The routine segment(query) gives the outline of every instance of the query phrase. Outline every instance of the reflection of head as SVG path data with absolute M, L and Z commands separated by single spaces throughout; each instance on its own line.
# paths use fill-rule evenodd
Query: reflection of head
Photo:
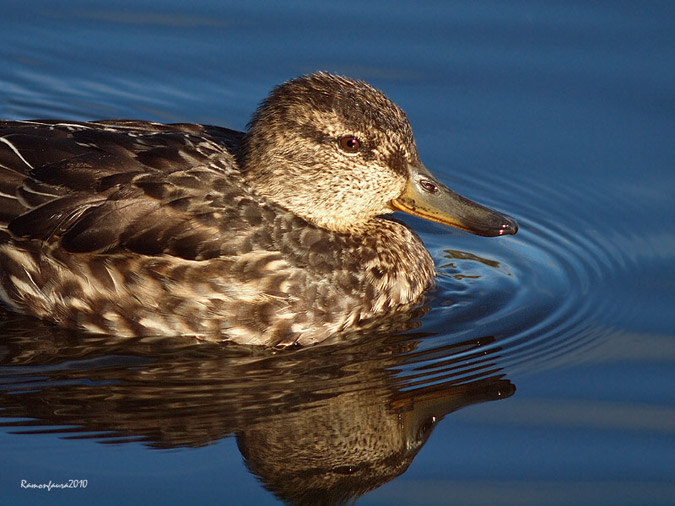
M 386 408 L 386 392 L 381 392 L 347 393 L 330 399 L 324 404 L 293 413 L 275 416 L 237 434 L 239 447 L 250 470 L 261 478 L 267 488 L 280 498 L 292 504 L 342 504 L 396 477 L 407 469 L 420 446 L 408 447 L 402 417 Z
M 389 481 L 406 471 L 415 456 L 428 438 L 435 423 L 449 413 L 466 405 L 510 396 L 516 390 L 510 382 L 499 375 L 451 386 L 446 383 L 430 385 L 416 390 L 399 392 L 395 389 L 377 388 L 339 394 L 298 411 L 282 414 L 275 414 L 237 433 L 238 445 L 249 469 L 261 479 L 267 489 L 290 504 L 343 504 Z

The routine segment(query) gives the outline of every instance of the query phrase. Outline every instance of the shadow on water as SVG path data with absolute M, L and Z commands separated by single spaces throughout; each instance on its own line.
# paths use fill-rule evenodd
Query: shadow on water
M 510 397 L 516 390 L 498 364 L 500 349 L 490 337 L 455 343 L 433 343 L 435 336 L 415 331 L 415 320 L 401 323 L 408 331 L 375 333 L 347 342 L 281 352 L 248 347 L 200 343 L 182 338 L 115 340 L 108 337 L 79 335 L 20 318 L 7 317 L 0 325 L 0 416 L 6 420 L 0 423 L 14 433 L 31 434 L 48 433 L 76 439 L 91 438 L 112 445 L 139 441 L 153 448 L 201 447 L 234 434 L 248 468 L 274 494 L 288 503 L 343 504 L 389 481 L 405 471 L 442 417 L 467 405 Z

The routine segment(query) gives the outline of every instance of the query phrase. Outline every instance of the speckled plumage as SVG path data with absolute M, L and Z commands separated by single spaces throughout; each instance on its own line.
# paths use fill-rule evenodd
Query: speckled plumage
M 165 125 L 141 121 L 87 122 L 39 121 L 0 122 L 0 299 L 13 309 L 70 327 L 119 335 L 186 335 L 264 345 L 308 344 L 318 342 L 353 325 L 362 325 L 376 316 L 402 310 L 415 303 L 433 283 L 433 261 L 417 236 L 406 225 L 377 216 L 394 211 L 391 203 L 404 192 L 410 178 L 409 166 L 421 166 L 405 114 L 380 92 L 362 82 L 320 73 L 292 80 L 274 90 L 255 115 L 246 134 L 222 128 L 190 124 Z M 345 135 L 359 139 L 359 149 L 352 153 L 340 144 Z

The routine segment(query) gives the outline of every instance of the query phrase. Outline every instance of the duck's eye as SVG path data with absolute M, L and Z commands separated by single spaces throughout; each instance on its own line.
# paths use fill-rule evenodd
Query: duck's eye
M 437 419 L 435 416 L 431 416 L 422 423 L 418 429 L 417 440 L 418 442 L 422 442 L 428 436 L 431 429 L 437 421 Z
M 439 190 L 438 186 L 434 183 L 430 181 L 425 179 L 420 179 L 419 184 L 422 189 L 423 190 L 428 193 L 434 194 L 438 192 Z
M 341 148 L 345 151 L 349 153 L 354 153 L 358 151 L 361 146 L 361 142 L 354 136 L 351 135 L 340 138 L 339 143 Z
M 358 469 L 356 466 L 348 465 L 344 465 L 346 466 L 340 466 L 334 469 L 335 472 L 339 474 L 347 475 L 355 473 Z

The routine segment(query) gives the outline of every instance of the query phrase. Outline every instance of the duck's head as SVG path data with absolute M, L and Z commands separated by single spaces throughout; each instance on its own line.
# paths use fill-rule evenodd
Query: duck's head
M 440 182 L 426 169 L 419 159 L 411 128 L 403 111 L 378 90 L 363 82 L 325 73 L 314 73 L 288 81 L 274 89 L 257 110 L 251 121 L 239 155 L 241 165 L 252 187 L 272 200 L 317 226 L 336 231 L 357 231 L 376 216 L 399 210 L 481 235 L 492 236 L 517 233 L 517 224 L 512 218 L 475 203 L 455 193 Z

